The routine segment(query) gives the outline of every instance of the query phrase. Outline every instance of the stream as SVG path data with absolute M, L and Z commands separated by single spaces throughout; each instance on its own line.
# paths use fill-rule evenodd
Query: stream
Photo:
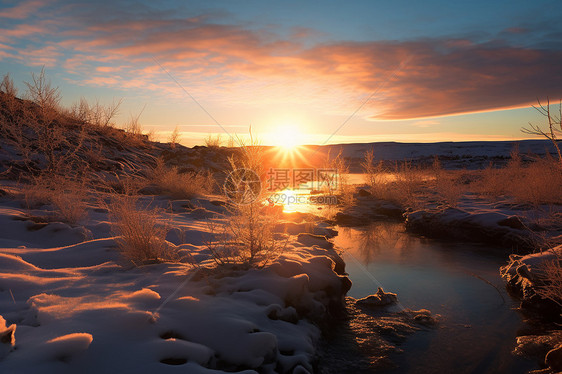
M 507 257 L 506 251 L 488 246 L 455 242 L 443 242 L 420 238 L 405 232 L 403 223 L 387 222 L 376 222 L 365 228 L 352 228 L 338 227 L 339 235 L 333 239 L 336 249 L 342 251 L 348 273 L 353 285 L 348 295 L 358 299 L 375 293 L 380 285 L 387 292 L 398 293 L 399 304 L 390 308 L 399 311 L 402 307 L 414 310 L 423 308 L 441 316 L 438 326 L 413 333 L 399 347 L 403 352 L 393 353 L 391 359 L 397 367 L 383 372 L 393 373 L 525 373 L 538 367 L 535 362 L 512 355 L 518 330 L 527 328 L 518 309 L 518 301 L 507 294 L 504 283 L 499 274 L 499 267 L 505 264 Z

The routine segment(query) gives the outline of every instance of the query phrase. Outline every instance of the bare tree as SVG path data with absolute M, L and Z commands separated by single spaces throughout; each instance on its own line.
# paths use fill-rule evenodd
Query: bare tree
M 525 127 L 521 129 L 522 133 L 533 135 L 542 136 L 550 140 L 553 144 L 557 152 L 561 168 L 562 166 L 562 153 L 559 144 L 562 133 L 562 99 L 559 103 L 558 114 L 551 112 L 549 99 L 547 97 L 547 103 L 545 107 L 538 99 L 538 106 L 533 106 L 538 112 L 547 118 L 548 122 L 548 130 L 543 130 L 540 126 L 529 123 L 529 127 Z

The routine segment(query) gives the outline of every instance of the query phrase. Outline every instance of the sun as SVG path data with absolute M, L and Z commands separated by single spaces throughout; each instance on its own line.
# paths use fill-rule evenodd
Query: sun
M 294 149 L 303 144 L 303 135 L 299 129 L 296 125 L 289 124 L 289 125 L 278 126 L 272 134 L 272 143 L 286 151 L 294 150 Z

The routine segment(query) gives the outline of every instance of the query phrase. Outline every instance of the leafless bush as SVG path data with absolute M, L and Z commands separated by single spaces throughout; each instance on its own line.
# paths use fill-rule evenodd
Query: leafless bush
M 210 231 L 213 235 L 212 239 L 207 241 L 206 245 L 210 252 L 214 261 L 219 265 L 244 265 L 252 267 L 263 267 L 276 258 L 286 246 L 287 241 L 278 239 L 273 230 L 279 219 L 278 214 L 266 208 L 261 203 L 253 202 L 252 203 L 231 207 L 230 215 L 225 222 L 209 222 Z
M 140 206 L 138 199 L 132 196 L 115 195 L 112 199 L 109 208 L 113 232 L 118 236 L 116 240 L 119 249 L 127 259 L 131 261 L 136 266 L 148 263 L 153 263 L 167 261 L 178 261 L 178 256 L 171 244 L 165 240 L 168 229 L 165 225 L 160 222 L 159 218 L 162 212 L 160 210 L 146 206 Z
M 421 190 L 427 177 L 426 173 L 425 173 L 417 167 L 413 166 L 411 162 L 407 161 L 395 164 L 395 172 L 396 180 L 391 183 L 389 190 L 391 200 L 406 208 L 416 209 L 422 206 Z
M 223 143 L 222 136 L 221 134 L 217 134 L 214 136 L 210 134 L 204 138 L 205 145 L 210 148 L 219 148 Z
M 17 96 L 18 91 L 14 83 L 12 78 L 10 76 L 8 72 L 7 74 L 5 74 L 1 82 L 0 83 L 0 92 L 12 98 L 16 98 Z
M 112 122 L 119 112 L 120 107 L 122 103 L 122 99 L 115 101 L 114 99 L 111 104 L 103 105 L 98 101 L 93 104 L 89 104 L 85 98 L 81 98 L 79 102 L 74 104 L 68 113 L 76 120 L 84 124 L 90 125 L 102 129 L 109 127 L 113 127 L 116 125 Z
M 350 206 L 354 203 L 353 189 L 349 182 L 349 167 L 345 159 L 341 149 L 335 157 L 331 157 L 330 153 L 327 154 L 321 169 L 318 183 L 322 186 L 324 191 L 329 195 L 338 195 L 338 203 L 343 206 Z
M 47 176 L 43 175 L 32 179 L 31 183 L 21 185 L 24 203 L 28 209 L 33 209 L 47 204 L 51 204 L 53 209 L 50 220 L 60 220 L 67 223 L 75 224 L 79 222 L 86 216 L 87 208 L 86 200 L 87 194 L 85 183 L 66 179 L 60 176 Z
M 255 188 L 249 196 L 244 195 L 238 200 L 231 201 L 227 208 L 229 215 L 224 222 L 211 222 L 209 228 L 214 237 L 207 242 L 207 246 L 215 262 L 220 265 L 234 264 L 258 267 L 264 266 L 279 255 L 286 244 L 276 238 L 273 229 L 279 220 L 279 211 L 269 209 L 264 204 L 266 196 L 266 191 Z M 237 155 L 229 159 L 231 171 L 243 170 L 251 172 L 239 174 L 241 179 L 251 176 L 255 176 L 265 181 L 265 174 L 262 161 L 264 154 L 264 150 L 250 134 L 250 142 L 240 142 L 243 146 Z M 231 183 L 238 190 L 239 185 L 246 184 L 247 180 L 236 180 Z
M 179 131 L 178 126 L 176 126 L 173 131 L 170 135 L 169 142 L 172 149 L 175 149 L 176 146 L 179 142 L 181 136 Z
M 190 199 L 199 195 L 203 195 L 212 192 L 214 184 L 214 178 L 210 172 L 190 172 L 180 173 L 177 167 L 167 167 L 162 159 L 159 159 L 156 166 L 152 171 L 150 178 L 151 182 L 157 186 L 164 193 L 176 199 Z
M 366 176 L 366 181 L 371 193 L 375 198 L 388 200 L 390 197 L 388 171 L 386 170 L 382 161 L 375 163 L 374 160 L 374 154 L 373 150 L 367 151 L 364 156 L 364 160 L 361 165 Z
M 27 87 L 27 97 L 33 102 L 39 106 L 41 113 L 41 120 L 46 122 L 43 124 L 48 124 L 58 117 L 60 112 L 60 102 L 62 98 L 58 87 L 53 87 L 46 76 L 44 66 L 38 74 L 32 73 L 31 78 L 31 82 L 24 82 Z
M 8 93 L 2 95 L 2 110 L 0 110 L 0 130 L 6 142 L 18 152 L 24 167 L 32 174 L 43 172 L 49 174 L 76 174 L 76 170 L 82 171 L 83 164 L 77 155 L 79 151 L 83 149 L 84 139 L 86 135 L 85 130 L 71 132 L 67 131 L 68 120 L 62 112 L 60 105 L 61 96 L 58 87 L 53 87 L 42 69 L 39 74 L 32 74 L 32 82 L 25 82 L 27 87 L 26 95 L 32 102 L 21 100 L 13 96 L 16 92 L 12 82 L 7 74 L 2 81 L 2 90 Z
M 527 134 L 541 136 L 551 141 L 557 152 L 559 165 L 562 170 L 562 153 L 559 144 L 562 131 L 562 101 L 559 102 L 559 107 L 557 115 L 551 112 L 550 103 L 547 98 L 547 105 L 545 106 L 538 101 L 538 106 L 534 108 L 541 114 L 547 118 L 548 124 L 548 130 L 543 130 L 540 126 L 529 124 L 529 127 L 520 129 Z

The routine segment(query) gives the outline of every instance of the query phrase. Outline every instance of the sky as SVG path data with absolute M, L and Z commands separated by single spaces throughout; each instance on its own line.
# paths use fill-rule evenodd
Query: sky
M 415 142 L 523 139 L 529 136 L 520 131 L 530 123 L 544 126 L 545 120 L 532 106 L 539 100 L 557 102 L 562 98 L 562 7 L 558 1 L 402 1 L 248 1 L 177 1 L 68 1 L 48 0 L 0 1 L 0 74 L 9 73 L 23 92 L 31 73 L 44 69 L 52 84 L 59 87 L 68 107 L 81 98 L 108 105 L 115 100 L 123 99 L 117 122 L 123 125 L 130 117 L 142 112 L 140 121 L 145 129 L 153 131 L 163 142 L 177 126 L 184 145 L 202 144 L 208 134 L 247 135 L 249 129 L 266 144 L 285 142 L 315 144 L 384 141 Z

